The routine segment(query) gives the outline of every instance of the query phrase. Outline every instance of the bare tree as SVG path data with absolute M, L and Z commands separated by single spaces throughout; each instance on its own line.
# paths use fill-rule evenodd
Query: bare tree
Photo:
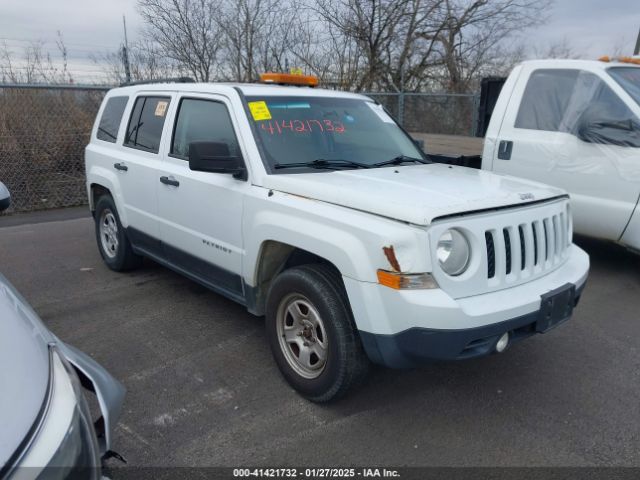
M 178 64 L 165 56 L 157 44 L 144 39 L 129 45 L 128 56 L 132 81 L 160 79 L 188 74 Z M 122 48 L 120 50 L 91 55 L 91 59 L 96 65 L 101 66 L 106 76 L 107 83 L 120 84 L 126 81 L 126 77 L 124 69 Z
M 319 0 L 309 5 L 327 25 L 337 30 L 346 41 L 353 41 L 357 46 L 360 54 L 364 56 L 365 61 L 361 64 L 362 70 L 356 81 L 355 89 L 370 90 L 378 85 L 388 70 L 385 60 L 385 52 L 389 51 L 395 40 L 395 34 L 406 14 L 407 5 L 411 4 L 410 0 Z
M 504 70 L 523 56 L 523 49 L 505 41 L 516 33 L 545 21 L 544 13 L 551 0 L 221 0 L 137 0 L 146 26 L 144 32 L 153 53 L 147 60 L 157 59 L 159 66 L 166 66 L 159 58 L 169 59 L 172 68 L 187 71 L 198 80 L 225 79 L 253 81 L 261 71 L 286 68 L 289 60 L 320 77 L 323 82 L 341 88 L 360 90 L 408 90 L 441 89 L 461 93 L 474 89 L 480 76 Z
M 532 58 L 563 59 L 571 59 L 580 58 L 580 55 L 576 52 L 574 48 L 565 36 L 562 40 L 551 42 L 541 46 L 534 46 L 528 51 L 528 56 Z
M 56 40 L 56 46 L 59 52 L 61 57 L 62 67 L 60 73 L 61 79 L 61 83 L 73 83 L 73 79 L 71 74 L 68 69 L 68 50 L 65 44 L 62 32 L 58 29 Z
M 296 9 L 297 14 L 290 25 L 290 49 L 287 53 L 296 67 L 302 67 L 309 73 L 318 76 L 323 85 L 343 89 L 352 89 L 358 82 L 364 62 L 362 53 L 357 43 L 333 24 L 325 22 L 313 9 L 301 4 Z
M 222 37 L 216 19 L 220 14 L 220 3 L 214 0 L 138 0 L 139 11 L 146 25 L 143 33 L 147 39 L 157 44 L 162 53 L 189 72 L 198 81 L 209 81 L 218 64 L 218 58 L 222 45 Z
M 283 2 L 279 0 L 237 0 L 233 2 L 227 2 L 221 8 L 222 13 L 219 17 L 219 27 L 225 36 L 225 43 L 226 63 L 230 71 L 231 79 L 239 81 L 251 81 L 256 79 L 260 71 L 270 70 L 275 66 L 282 67 L 286 53 L 289 49 L 290 27 L 295 18 L 295 10 L 292 3 Z
M 442 86 L 450 92 L 466 92 L 470 90 L 485 65 L 495 62 L 504 51 L 503 41 L 513 33 L 544 22 L 546 18 L 545 12 L 549 8 L 550 0 L 474 0 L 470 2 L 462 0 L 444 0 L 443 30 L 437 35 L 439 60 L 446 74 L 443 78 Z
M 429 71 L 434 64 L 433 54 L 437 44 L 438 34 L 443 30 L 443 24 L 441 20 L 442 0 L 412 0 L 405 5 L 405 13 L 397 29 L 394 42 L 387 47 L 386 54 L 386 61 L 389 86 L 396 90 L 417 90 L 425 86 L 425 83 L 429 81 Z
M 542 12 L 550 0 L 321 0 L 307 4 L 316 13 L 325 30 L 336 31 L 342 45 L 355 45 L 360 58 L 357 75 L 346 75 L 355 79 L 354 89 L 416 90 L 438 88 L 458 92 L 467 92 L 487 65 L 495 66 L 500 58 L 512 57 L 503 40 L 515 32 L 543 21 Z M 331 56 L 340 57 L 334 49 Z M 332 44 L 323 42 L 325 48 Z
M 45 48 L 45 43 L 40 40 L 30 42 L 23 50 L 21 56 L 10 49 L 5 41 L 0 47 L 0 78 L 1 82 L 22 83 L 49 83 L 56 84 L 73 83 L 73 78 L 68 69 L 68 53 L 61 32 L 57 32 L 56 46 L 60 55 L 61 67 L 55 62 L 53 57 Z

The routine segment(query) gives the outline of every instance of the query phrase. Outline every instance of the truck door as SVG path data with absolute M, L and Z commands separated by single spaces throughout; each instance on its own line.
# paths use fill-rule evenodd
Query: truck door
M 228 296 L 241 299 L 243 294 L 241 272 L 243 252 L 242 225 L 243 198 L 250 183 L 235 178 L 230 174 L 195 171 L 190 170 L 188 161 L 189 143 L 196 141 L 224 142 L 228 147 L 230 155 L 240 156 L 240 147 L 230 114 L 230 107 L 224 97 L 213 95 L 185 94 L 177 101 L 172 134 L 167 140 L 163 170 L 156 180 L 159 184 L 158 192 L 160 232 L 166 259 L 189 275 Z
M 510 105 L 505 114 L 494 151 L 493 171 L 535 180 L 565 189 L 570 193 L 575 232 L 618 241 L 623 232 L 637 203 L 640 190 L 640 148 L 609 141 L 600 133 L 590 134 L 589 125 L 604 125 L 616 121 L 637 121 L 637 117 L 614 91 L 597 74 L 578 69 L 556 68 L 537 68 L 525 65 L 519 80 L 510 99 L 521 99 L 519 105 Z

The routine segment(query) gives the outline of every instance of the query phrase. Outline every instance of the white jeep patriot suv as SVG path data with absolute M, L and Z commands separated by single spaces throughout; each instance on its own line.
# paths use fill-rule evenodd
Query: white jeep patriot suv
M 580 297 L 589 269 L 588 255 L 573 244 L 568 196 L 562 191 L 539 183 L 467 168 L 433 163 L 378 103 L 363 95 L 302 87 L 256 84 L 173 83 L 136 85 L 109 90 L 100 109 L 86 151 L 87 190 L 95 222 L 98 248 L 108 267 L 120 271 L 136 267 L 144 255 L 244 305 L 253 314 L 266 317 L 267 334 L 277 365 L 291 385 L 307 398 L 321 403 L 341 395 L 365 375 L 369 361 L 393 367 L 412 367 L 428 361 L 466 359 L 503 351 L 515 341 L 550 329 L 569 318 Z

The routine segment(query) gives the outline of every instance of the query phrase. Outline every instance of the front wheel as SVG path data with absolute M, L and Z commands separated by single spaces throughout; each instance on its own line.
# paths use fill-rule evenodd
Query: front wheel
M 273 282 L 268 295 L 266 313 L 267 336 L 276 362 L 286 380 L 305 397 L 316 402 L 325 402 L 339 397 L 365 377 L 368 369 L 368 361 L 361 344 L 340 274 L 329 265 L 314 264 L 292 268 L 281 273 Z

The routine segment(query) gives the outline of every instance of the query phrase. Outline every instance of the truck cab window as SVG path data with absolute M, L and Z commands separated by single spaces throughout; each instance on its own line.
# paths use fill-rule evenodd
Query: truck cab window
M 183 98 L 180 103 L 174 130 L 170 155 L 187 160 L 190 142 L 205 141 L 224 143 L 228 145 L 230 155 L 237 157 L 240 153 L 238 143 L 227 108 L 223 103 L 215 101 L 189 98 Z
M 170 97 L 157 97 L 143 96 L 137 98 L 130 117 L 125 138 L 124 145 L 130 147 L 158 154 L 162 132 L 170 100 Z
M 566 111 L 579 74 L 579 70 L 544 69 L 532 73 L 526 86 L 515 123 L 515 128 L 549 131 L 559 131 L 561 122 Z
M 637 121 L 635 115 L 610 87 L 597 75 L 581 70 L 546 69 L 533 72 L 527 84 L 514 127 L 519 128 L 561 132 L 577 135 L 586 122 L 592 124 Z

